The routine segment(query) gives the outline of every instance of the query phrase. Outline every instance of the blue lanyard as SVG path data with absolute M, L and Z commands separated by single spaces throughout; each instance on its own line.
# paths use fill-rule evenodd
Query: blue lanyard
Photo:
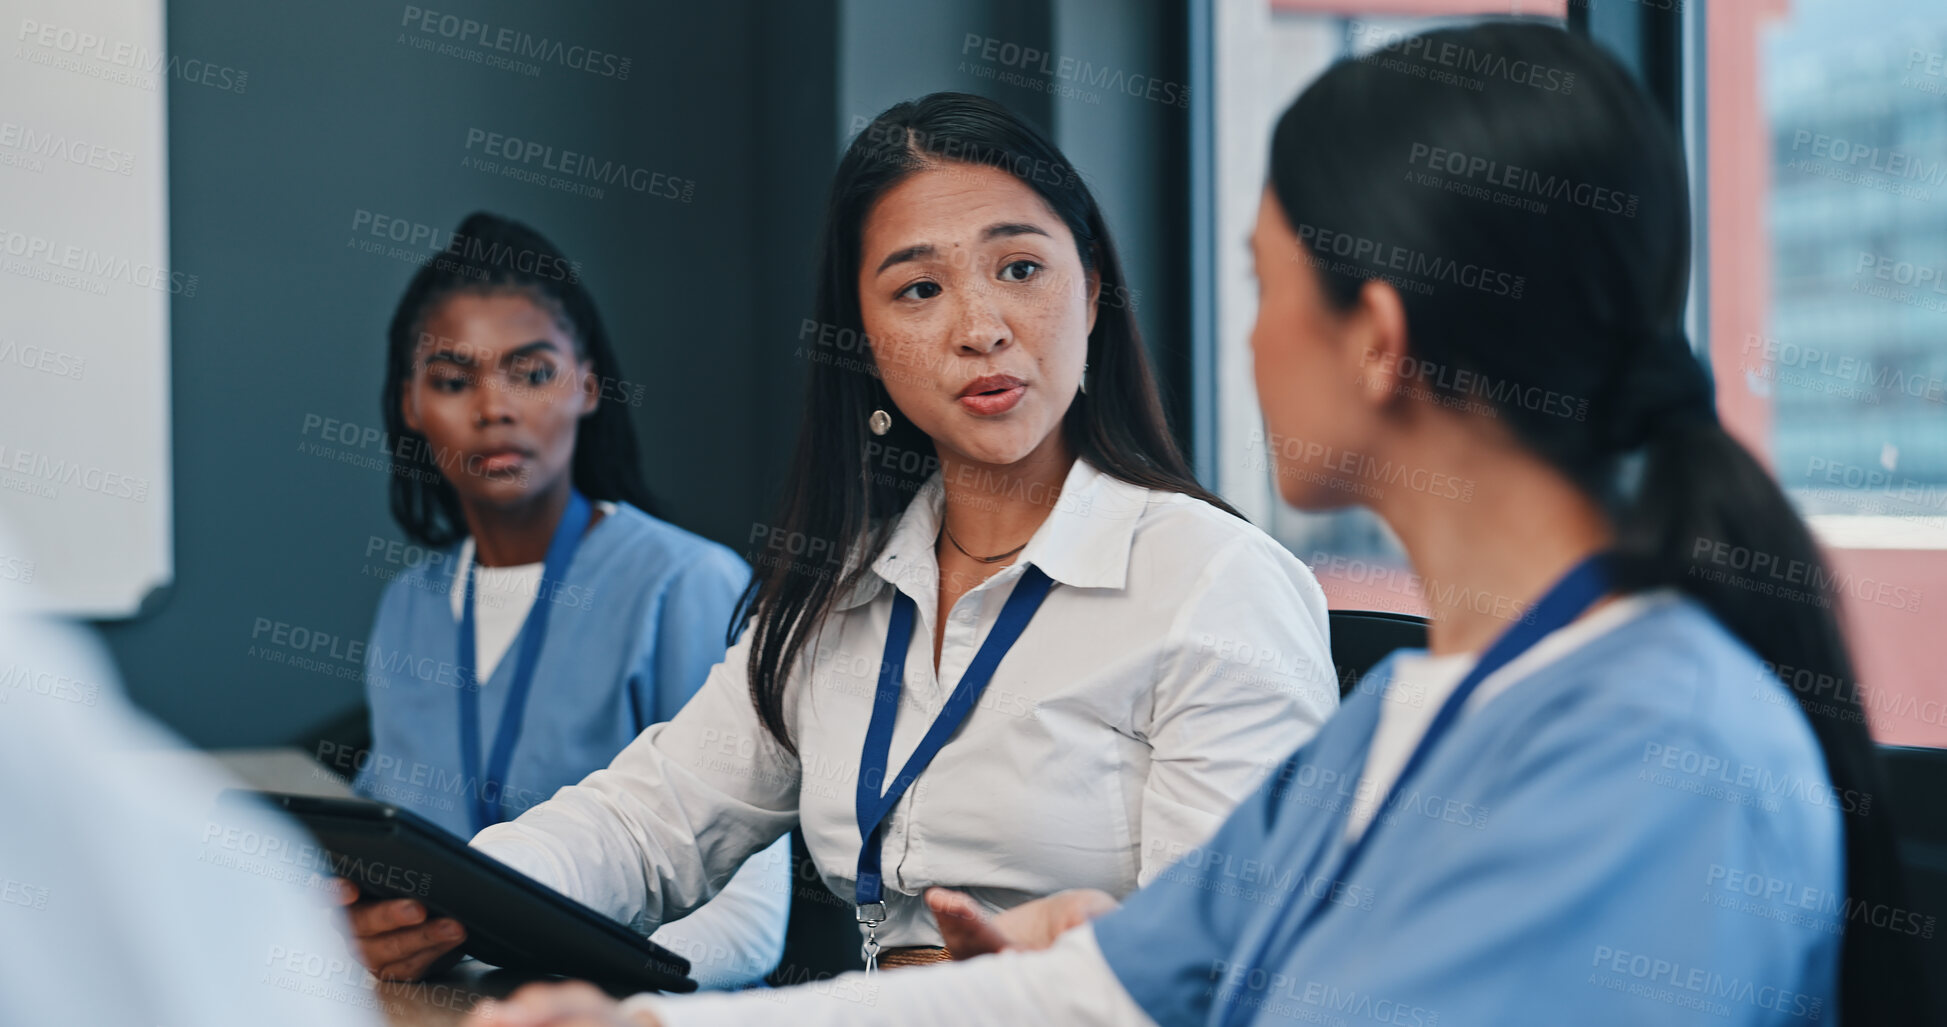
M 859 922 L 875 927 L 886 919 L 882 895 L 880 825 L 907 790 L 966 719 L 999 664 L 1023 631 L 1053 585 L 1051 579 L 1039 568 L 1030 564 L 1016 583 L 993 628 L 915 750 L 882 795 L 878 788 L 888 769 L 890 743 L 902 689 L 904 664 L 914 628 L 915 604 L 903 591 L 895 596 L 871 717 L 864 744 L 856 797 L 856 809 L 862 843 L 857 866 L 856 898 Z
M 1379 830 L 1383 813 L 1392 806 L 1409 779 L 1427 760 L 1431 752 L 1456 721 L 1469 697 L 1485 679 L 1514 661 L 1544 637 L 1576 620 L 1612 588 L 1606 554 L 1597 554 L 1584 559 L 1549 589 L 1521 620 L 1501 634 L 1447 698 L 1376 810 L 1362 834 L 1345 848 L 1335 871 L 1323 880 L 1342 883 L 1354 869 L 1373 835 Z M 1327 904 L 1319 902 L 1311 906 L 1293 929 L 1280 930 L 1274 926 L 1261 940 L 1250 962 L 1235 965 L 1248 969 L 1261 968 L 1274 936 L 1287 943 L 1303 935 Z M 1238 1023 L 1248 1006 L 1239 1006 L 1240 990 L 1232 986 L 1224 996 L 1221 1023 Z
M 553 535 L 546 554 L 540 588 L 517 637 L 518 655 L 509 691 L 504 704 L 486 774 L 480 773 L 479 690 L 482 684 L 477 679 L 473 560 L 467 565 L 458 646 L 461 756 L 473 799 L 473 831 L 502 821 L 502 801 L 512 752 L 520 733 L 524 712 L 553 603 L 551 596 L 569 568 L 593 514 L 587 499 L 571 487 L 569 502 Z M 491 802 L 486 796 L 490 787 L 496 795 Z

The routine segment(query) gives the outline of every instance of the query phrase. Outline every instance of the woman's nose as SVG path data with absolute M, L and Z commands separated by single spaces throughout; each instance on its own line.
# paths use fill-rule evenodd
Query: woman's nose
M 1011 342 L 1011 332 L 1006 319 L 990 299 L 975 292 L 964 300 L 956 347 L 964 354 L 978 356 L 988 355 Z
M 477 418 L 482 425 L 500 422 L 510 422 L 513 418 L 514 405 L 508 386 L 493 376 L 486 376 L 480 387 L 475 390 Z

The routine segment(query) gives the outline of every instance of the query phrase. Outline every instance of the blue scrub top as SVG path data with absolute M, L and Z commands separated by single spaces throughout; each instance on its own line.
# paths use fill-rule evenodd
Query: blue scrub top
M 1686 598 L 1653 608 L 1540 669 L 1460 720 L 1394 804 L 1375 816 L 1367 852 L 1352 872 L 1334 881 L 1349 811 L 1380 710 L 1392 660 L 1377 666 L 1314 739 L 1292 756 L 1204 847 L 1194 850 L 1094 927 L 1102 952 L 1126 990 L 1159 1024 L 1320 1023 L 1446 1027 L 1474 1024 L 1808 1024 L 1834 1021 L 1841 928 L 1860 928 L 1844 905 L 1842 812 L 1872 798 L 1834 792 L 1811 728 L 1786 688 L 1703 608 Z
M 733 551 L 620 503 L 589 530 L 551 601 L 555 603 L 504 787 L 483 786 L 508 820 L 606 765 L 644 729 L 672 717 L 698 689 L 727 649 L 726 628 L 750 570 Z M 373 728 L 373 749 L 354 782 L 358 793 L 402 806 L 461 836 L 471 837 L 471 794 L 483 784 L 469 777 L 460 757 L 456 622 L 449 597 L 460 551 L 457 544 L 392 581 L 381 600 L 366 654 L 365 681 Z M 484 682 L 479 696 L 480 738 L 488 745 L 495 736 L 522 640 L 517 639 Z

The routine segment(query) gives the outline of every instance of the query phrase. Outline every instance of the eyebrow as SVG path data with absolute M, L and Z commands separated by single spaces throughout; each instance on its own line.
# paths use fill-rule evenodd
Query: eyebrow
M 1049 233 L 1037 225 L 1030 223 L 1013 222 L 1015 223 L 999 223 L 992 225 L 985 229 L 982 235 L 982 241 L 990 241 L 996 238 L 1010 237 L 1031 234 L 1049 237 Z
M 1037 235 L 1048 238 L 1052 238 L 1046 230 L 1035 224 L 1023 222 L 1002 222 L 987 226 L 981 233 L 981 242 L 1024 235 Z M 900 263 L 936 256 L 939 250 L 930 243 L 921 243 L 895 251 L 887 256 L 875 270 L 875 276 Z
M 501 363 L 505 364 L 543 350 L 552 350 L 559 354 L 563 353 L 553 340 L 544 338 L 523 345 L 501 356 Z
M 937 255 L 937 249 L 930 244 L 919 244 L 895 251 L 887 256 L 875 270 L 875 277 L 889 268 L 897 264 Z
M 426 354 L 423 362 L 425 366 L 430 366 L 436 363 L 449 363 L 468 368 L 474 366 L 474 360 L 468 355 L 451 350 L 440 350 Z
M 562 349 L 551 339 L 540 339 L 523 345 L 501 356 L 500 362 L 504 364 L 542 350 L 552 350 L 559 354 Z M 469 368 L 476 365 L 474 358 L 465 352 L 448 349 L 434 352 L 427 355 L 424 362 L 428 365 L 437 362 L 446 362 Z

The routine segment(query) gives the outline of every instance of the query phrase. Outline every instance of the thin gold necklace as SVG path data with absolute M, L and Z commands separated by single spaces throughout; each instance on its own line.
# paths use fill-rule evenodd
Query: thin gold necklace
M 964 555 L 977 561 L 988 564 L 997 563 L 1014 556 L 1022 551 L 1028 543 L 1026 542 L 1006 552 L 993 556 L 981 556 L 970 552 L 959 543 L 945 523 L 943 515 L 941 522 L 942 530 L 951 544 Z

